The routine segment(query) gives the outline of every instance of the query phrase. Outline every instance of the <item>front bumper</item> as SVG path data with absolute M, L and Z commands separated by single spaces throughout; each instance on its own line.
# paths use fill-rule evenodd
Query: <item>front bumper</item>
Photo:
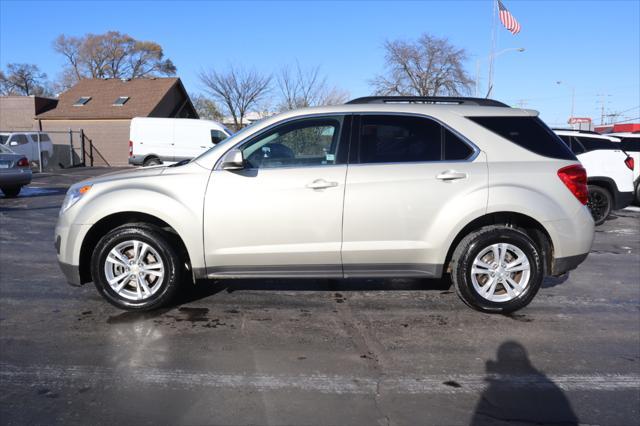
M 68 283 L 73 286 L 81 286 L 81 282 L 79 269 L 79 265 L 72 265 L 58 261 L 59 265 Z

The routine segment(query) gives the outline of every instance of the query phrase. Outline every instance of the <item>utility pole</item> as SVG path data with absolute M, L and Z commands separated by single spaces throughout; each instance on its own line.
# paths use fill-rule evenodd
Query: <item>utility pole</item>
M 605 110 L 607 102 L 607 98 L 611 96 L 612 95 L 605 93 L 601 93 L 603 94 L 598 94 L 596 95 L 598 99 L 597 102 L 600 103 L 601 114 L 600 125 L 604 125 L 605 123 L 605 116 L 606 118 Z

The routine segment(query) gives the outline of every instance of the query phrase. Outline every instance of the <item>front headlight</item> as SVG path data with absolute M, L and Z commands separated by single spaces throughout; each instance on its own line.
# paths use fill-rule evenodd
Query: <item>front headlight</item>
M 83 184 L 76 186 L 72 186 L 68 191 L 65 197 L 60 210 L 60 214 L 64 213 L 67 210 L 80 200 L 84 194 L 85 194 L 92 188 L 92 184 Z

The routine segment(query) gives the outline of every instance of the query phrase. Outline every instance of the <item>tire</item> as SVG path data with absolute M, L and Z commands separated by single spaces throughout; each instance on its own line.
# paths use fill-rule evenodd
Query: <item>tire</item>
M 108 302 L 121 309 L 136 311 L 151 310 L 165 305 L 171 301 L 177 291 L 183 271 L 183 258 L 171 243 L 165 232 L 154 226 L 143 224 L 127 224 L 110 231 L 98 243 L 91 258 L 91 270 L 94 283 L 98 291 Z M 136 253 L 141 253 L 135 249 L 136 243 L 140 250 L 144 247 L 140 243 L 149 245 L 140 262 L 127 265 L 120 261 L 106 259 L 116 259 L 114 251 L 121 255 L 120 259 L 131 260 Z M 154 266 L 147 271 L 139 269 L 138 265 Z M 109 279 L 113 280 L 113 286 L 109 283 Z M 124 274 L 125 278 L 116 280 Z M 142 285 L 139 277 L 143 276 Z
M 588 185 L 589 198 L 588 201 L 588 206 L 596 225 L 602 224 L 610 214 L 612 207 L 612 197 L 609 191 L 601 186 L 593 185 Z
M 504 314 L 516 311 L 528 305 L 541 287 L 544 276 L 541 252 L 530 236 L 520 229 L 496 225 L 483 227 L 471 233 L 461 240 L 453 253 L 451 267 L 451 279 L 458 295 L 468 306 L 483 312 Z M 513 269 L 526 269 L 510 273 L 501 268 L 494 270 L 485 268 L 478 262 L 482 261 L 492 266 L 494 257 L 492 247 L 497 247 L 499 255 L 506 248 L 504 265 L 522 259 L 523 264 L 514 264 Z M 520 285 L 518 287 L 511 285 L 507 279 Z M 487 290 L 486 297 L 481 294 L 483 289 Z M 472 270 L 484 272 L 472 274 Z
M 10 187 L 2 187 L 1 189 L 4 194 L 5 198 L 13 198 L 17 197 L 20 192 L 22 187 L 20 186 L 14 186 Z
M 150 166 L 154 166 L 163 164 L 161 160 L 159 158 L 155 157 L 149 157 L 143 162 L 143 166 L 146 167 Z
M 640 206 L 640 183 L 637 183 L 635 189 L 635 204 L 639 206 Z

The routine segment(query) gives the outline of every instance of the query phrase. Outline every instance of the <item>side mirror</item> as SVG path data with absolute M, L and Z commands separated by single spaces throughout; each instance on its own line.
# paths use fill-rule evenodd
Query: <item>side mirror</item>
M 245 165 L 244 164 L 244 159 L 242 151 L 238 149 L 233 149 L 226 153 L 222 160 L 221 167 L 224 170 L 239 170 L 244 169 Z
M 20 144 L 16 141 L 11 141 L 9 144 L 9 146 L 17 146 Z

